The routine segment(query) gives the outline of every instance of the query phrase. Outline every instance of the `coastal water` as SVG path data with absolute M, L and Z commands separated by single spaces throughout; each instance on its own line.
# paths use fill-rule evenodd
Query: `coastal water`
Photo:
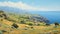
M 49 21 L 50 24 L 56 22 L 60 23 L 60 11 L 38 11 L 34 12 L 29 12 L 33 14 L 38 14 L 48 19 L 50 22 Z

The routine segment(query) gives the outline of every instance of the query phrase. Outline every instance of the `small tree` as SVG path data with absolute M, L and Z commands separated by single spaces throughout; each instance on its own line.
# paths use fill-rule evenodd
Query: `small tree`
M 55 27 L 53 28 L 58 28 L 56 27 L 60 24 L 57 22 L 53 23 L 55 24 Z
M 24 20 L 19 22 L 22 24 L 25 24 L 25 21 Z
M 32 26 L 33 24 L 32 23 L 28 23 L 28 25 Z
M 60 24 L 57 22 L 54 23 L 56 27 L 57 26 Z
M 46 23 L 46 26 L 50 26 L 50 24 Z
M 12 27 L 17 28 L 18 28 L 18 25 L 14 23 L 12 26 Z

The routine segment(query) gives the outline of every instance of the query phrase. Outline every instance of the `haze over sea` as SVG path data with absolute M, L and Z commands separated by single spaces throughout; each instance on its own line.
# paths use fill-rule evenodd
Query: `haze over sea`
M 31 11 L 33 12 L 29 12 L 33 14 L 38 14 L 42 16 L 47 18 L 50 22 L 49 21 L 50 24 L 55 22 L 59 22 L 60 24 L 60 11 L 37 11 L 35 12 Z

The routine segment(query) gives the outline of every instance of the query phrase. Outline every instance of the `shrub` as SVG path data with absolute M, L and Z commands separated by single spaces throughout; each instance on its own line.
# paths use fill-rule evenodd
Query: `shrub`
M 34 24 L 32 23 L 28 23 L 28 25 L 32 26 Z
M 34 27 L 31 27 L 32 30 Z
M 3 33 L 0 29 L 0 34 L 4 34 Z
M 8 31 L 4 30 L 0 30 L 0 34 L 4 34 L 3 33 Z
M 37 26 L 40 26 L 40 24 L 37 24 Z
M 2 30 L 2 32 L 8 32 L 6 30 Z
M 6 20 L 14 22 L 16 22 L 16 20 L 14 20 L 8 17 Z
M 51 25 L 46 23 L 46 26 L 50 26 Z
M 58 30 L 54 30 L 52 31 L 54 34 L 58 34 Z
M 3 21 L 3 19 L 0 20 Z
M 25 21 L 24 20 L 19 22 L 22 24 L 25 24 Z
M 1 14 L 0 17 L 3 17 Z
M 57 22 L 54 23 L 56 27 L 58 25 L 60 24 Z
M 17 28 L 18 28 L 18 25 L 14 23 L 12 26 L 12 27 Z
M 4 19 L 7 19 L 7 15 L 6 14 L 2 14 L 4 17 Z
M 24 28 L 24 30 L 28 30 L 28 28 Z

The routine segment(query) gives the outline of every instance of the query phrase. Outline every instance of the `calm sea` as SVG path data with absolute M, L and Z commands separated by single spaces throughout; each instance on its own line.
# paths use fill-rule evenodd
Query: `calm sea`
M 60 24 L 60 11 L 37 11 L 35 12 L 31 11 L 33 12 L 29 12 L 33 14 L 38 14 L 42 16 L 47 18 L 50 22 L 50 24 L 55 22 L 59 22 Z

